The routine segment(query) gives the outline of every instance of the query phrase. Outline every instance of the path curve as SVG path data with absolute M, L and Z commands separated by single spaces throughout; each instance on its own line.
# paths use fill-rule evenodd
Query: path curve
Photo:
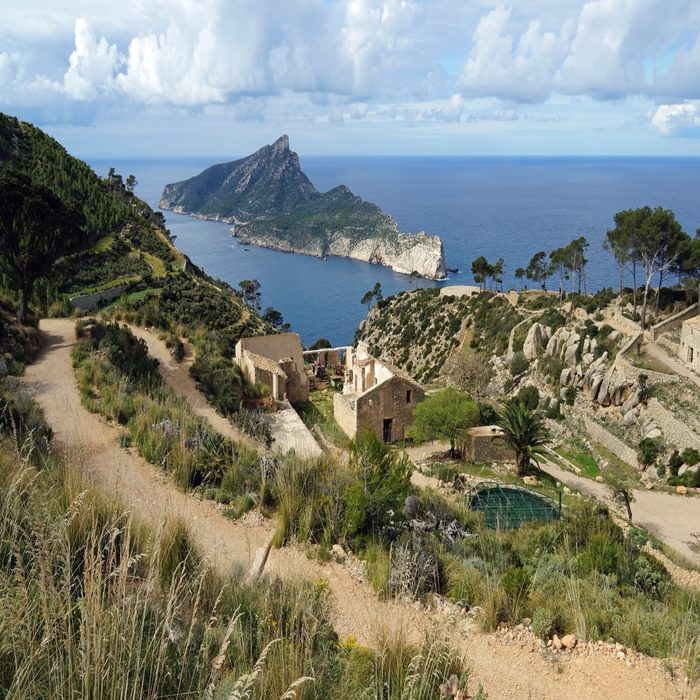
M 361 643 L 373 645 L 381 621 L 392 627 L 400 626 L 414 640 L 436 624 L 450 631 L 452 640 L 473 668 L 472 679 L 482 682 L 490 697 L 507 699 L 580 700 L 607 698 L 622 700 L 690 698 L 689 691 L 665 673 L 660 661 L 645 658 L 632 668 L 612 656 L 575 656 L 556 665 L 522 645 L 505 642 L 495 635 L 477 634 L 466 620 L 447 621 L 440 612 L 427 613 L 413 606 L 380 601 L 363 585 L 354 580 L 346 568 L 336 563 L 321 565 L 307 558 L 298 547 L 272 551 L 267 569 L 286 577 L 301 576 L 328 581 L 333 603 L 332 620 L 341 638 L 352 633 Z M 250 517 L 236 523 L 224 517 L 216 504 L 179 491 L 170 478 L 140 458 L 133 449 L 125 450 L 118 446 L 119 431 L 82 407 L 71 364 L 71 349 L 75 341 L 73 320 L 49 319 L 39 323 L 46 343 L 38 361 L 26 369 L 25 381 L 42 407 L 55 435 L 55 441 L 92 480 L 154 526 L 159 526 L 169 515 L 185 519 L 205 556 L 221 571 L 228 571 L 238 560 L 249 568 L 258 549 L 266 545 L 274 527 L 269 520 L 258 524 Z

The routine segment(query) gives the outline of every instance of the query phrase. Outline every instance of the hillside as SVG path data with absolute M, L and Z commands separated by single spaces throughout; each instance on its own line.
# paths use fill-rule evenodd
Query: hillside
M 32 307 L 41 315 L 70 315 L 74 309 L 69 300 L 92 298 L 95 292 L 104 292 L 118 298 L 107 311 L 116 316 L 159 328 L 168 334 L 175 347 L 181 345 L 178 336 L 188 336 L 201 352 L 192 370 L 196 379 L 225 415 L 236 413 L 241 395 L 249 389 L 232 361 L 234 345 L 240 337 L 273 330 L 228 284 L 211 278 L 189 261 L 171 242 L 163 216 L 133 194 L 131 186 L 112 170 L 106 178 L 101 178 L 85 163 L 73 157 L 55 140 L 31 124 L 0 114 L 0 172 L 18 172 L 35 184 L 47 187 L 63 201 L 80 207 L 84 217 L 84 241 L 77 252 L 59 259 L 48 277 L 37 280 L 31 301 Z M 0 315 L 0 338 L 11 339 L 18 335 Z M 16 289 L 0 275 L 0 292 L 8 295 L 9 300 L 16 299 Z
M 181 213 L 235 224 L 233 234 L 243 243 L 322 257 L 332 255 L 381 264 L 406 274 L 417 273 L 422 276 L 437 279 L 446 277 L 442 244 L 439 238 L 421 233 L 415 236 L 401 233 L 395 220 L 374 204 L 364 201 L 342 184 L 325 193 L 319 192 L 301 170 L 297 153 L 290 150 L 288 136 L 282 136 L 275 143 L 265 146 L 246 158 L 212 166 L 195 177 L 165 186 L 160 206 Z

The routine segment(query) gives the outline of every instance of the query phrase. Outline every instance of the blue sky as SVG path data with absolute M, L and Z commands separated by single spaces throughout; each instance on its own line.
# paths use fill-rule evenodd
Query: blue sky
M 287 132 L 296 151 L 306 154 L 633 155 L 700 155 L 700 3 L 695 0 L 520 0 L 507 3 L 484 0 L 122 0 L 118 3 L 95 0 L 4 0 L 0 28 L 0 109 L 42 126 L 82 157 L 223 156 L 247 153 Z

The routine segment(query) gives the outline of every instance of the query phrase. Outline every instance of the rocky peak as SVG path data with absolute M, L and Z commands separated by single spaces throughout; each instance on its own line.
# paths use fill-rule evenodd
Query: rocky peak
M 277 139 L 272 145 L 272 149 L 276 151 L 289 151 L 289 139 L 288 135 L 284 134 Z

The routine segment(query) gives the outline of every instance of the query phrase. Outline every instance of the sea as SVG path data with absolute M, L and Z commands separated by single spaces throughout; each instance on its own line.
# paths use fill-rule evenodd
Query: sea
M 378 265 L 331 257 L 326 260 L 237 244 L 227 225 L 163 211 L 177 246 L 207 273 L 236 287 L 242 279 L 257 279 L 261 285 L 261 306 L 276 308 L 307 345 L 322 337 L 337 345 L 351 343 L 356 329 L 368 311 L 359 299 L 379 281 L 385 296 L 417 287 L 472 284 L 471 261 L 483 254 L 491 263 L 502 257 L 505 262 L 504 288 L 522 288 L 513 273 L 541 249 L 548 252 L 582 235 L 589 241 L 587 279 L 589 292 L 618 284 L 617 268 L 611 256 L 601 248 L 607 231 L 614 226 L 613 215 L 620 210 L 648 205 L 672 209 L 686 231 L 693 236 L 700 225 L 700 158 L 511 157 L 300 157 L 302 169 L 321 192 L 343 183 L 366 200 L 374 202 L 396 219 L 402 232 L 438 234 L 443 239 L 447 267 L 455 269 L 444 282 L 420 281 Z M 100 176 L 113 167 L 125 177 L 133 173 L 138 181 L 135 193 L 156 208 L 165 184 L 191 177 L 210 165 L 234 158 L 167 158 L 155 160 L 89 160 Z

